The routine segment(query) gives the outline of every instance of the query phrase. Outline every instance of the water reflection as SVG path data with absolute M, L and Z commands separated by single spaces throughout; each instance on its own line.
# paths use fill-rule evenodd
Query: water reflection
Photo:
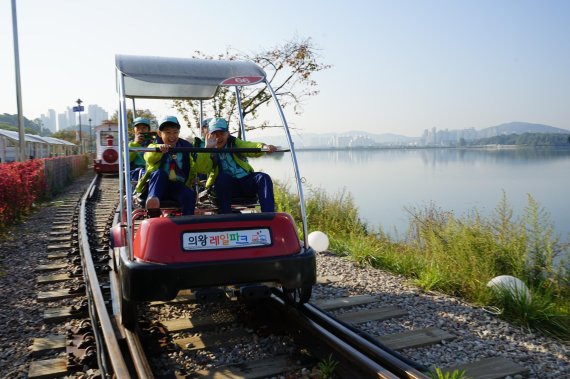
M 437 149 L 423 150 L 419 151 L 423 162 L 428 165 L 433 165 L 459 162 L 471 164 L 477 162 L 513 165 L 511 164 L 523 165 L 531 162 L 535 163 L 546 160 L 570 159 L 570 149 L 547 149 L 541 148 L 537 149 L 531 148 L 522 148 L 520 149 Z
M 438 164 L 442 164 L 458 162 L 463 163 L 483 162 L 490 163 L 521 164 L 532 162 L 557 160 L 570 158 L 570 148 L 490 148 L 486 149 L 480 148 L 426 148 L 422 149 L 371 149 L 349 150 L 306 150 L 298 151 L 297 155 L 307 161 L 315 162 L 350 163 L 386 162 L 397 160 L 417 158 L 427 165 L 434 166 Z
M 404 208 L 419 207 L 432 202 L 441 208 L 460 216 L 476 208 L 483 217 L 491 215 L 505 192 L 516 216 L 521 216 L 528 203 L 528 195 L 532 196 L 549 214 L 557 232 L 565 237 L 570 230 L 570 206 L 567 201 L 567 192 L 570 185 L 570 149 L 531 148 L 527 149 L 402 149 L 297 151 L 301 177 L 306 178 L 306 188 L 321 188 L 332 194 L 345 190 L 351 193 L 362 217 L 373 227 L 380 226 L 386 230 L 399 230 L 402 234 L 408 227 L 408 215 Z M 278 156 L 272 155 L 256 159 L 252 163 L 256 169 L 264 170 L 277 180 L 292 183 L 293 172 L 289 153 Z

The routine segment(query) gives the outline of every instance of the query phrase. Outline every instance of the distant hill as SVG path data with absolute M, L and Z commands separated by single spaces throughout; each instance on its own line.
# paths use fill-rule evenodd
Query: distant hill
M 4 113 L 0 115 L 0 128 L 3 129 L 15 131 L 18 131 L 18 115 L 16 114 L 11 115 L 11 114 Z M 41 130 L 40 126 L 34 122 L 24 117 L 24 123 L 25 133 L 41 135 L 52 135 L 51 131 L 45 128 Z
M 565 129 L 558 128 L 547 125 L 522 122 L 510 122 L 486 128 L 477 132 L 477 138 L 486 138 L 503 135 L 530 133 L 563 133 L 568 134 L 570 131 Z
M 15 126 L 1 122 L 0 123 L 0 129 L 16 132 L 19 132 L 19 128 L 16 126 Z M 39 134 L 37 130 L 27 127 L 24 128 L 24 132 L 25 134 L 29 134 L 38 135 Z
M 295 134 L 295 132 L 292 133 L 292 137 L 293 141 L 297 147 L 325 146 L 330 144 L 330 142 L 336 138 L 341 138 L 345 137 L 350 138 L 366 138 L 372 140 L 374 143 L 382 145 L 406 145 L 419 139 L 418 137 L 411 137 L 389 133 L 374 134 L 369 132 L 353 130 L 341 133 L 325 133 L 321 134 L 311 133 L 303 133 Z M 262 137 L 261 140 L 266 143 L 278 146 L 286 146 L 287 142 L 284 136 L 270 136 L 266 137 Z
M 321 134 L 311 133 L 306 133 L 296 130 L 291 131 L 293 140 L 297 148 L 310 147 L 339 146 L 346 145 L 346 140 L 350 139 L 353 147 L 355 142 L 362 142 L 361 146 L 370 146 L 371 140 L 375 145 L 386 146 L 396 146 L 417 145 L 421 146 L 440 145 L 454 145 L 462 140 L 471 141 L 491 138 L 499 136 L 531 134 L 570 134 L 570 130 L 553 127 L 548 125 L 523 122 L 510 122 L 477 130 L 473 128 L 446 130 L 436 130 L 434 135 L 433 130 L 426 130 L 423 136 L 411 137 L 390 133 L 382 133 L 378 134 L 357 130 L 352 130 L 340 133 L 325 133 Z M 257 140 L 278 146 L 288 146 L 285 137 L 264 136 Z
M 467 144 L 478 146 L 484 145 L 508 145 L 531 146 L 563 146 L 568 147 L 570 144 L 570 140 L 567 133 L 515 133 L 511 134 L 507 134 L 473 140 Z
M 0 114 L 0 123 L 11 125 L 17 128 L 18 126 L 18 115 L 15 114 L 13 115 L 5 113 L 4 114 Z M 28 129 L 36 130 L 39 134 L 39 129 L 38 125 L 28 119 L 24 117 L 24 124 L 25 128 L 30 128 Z

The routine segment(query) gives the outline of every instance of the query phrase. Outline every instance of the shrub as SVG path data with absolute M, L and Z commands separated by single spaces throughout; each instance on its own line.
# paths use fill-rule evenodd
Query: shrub
M 0 164 L 0 229 L 4 228 L 8 225 L 19 221 L 30 211 L 35 202 L 41 199 L 46 190 L 44 168 L 42 160 L 30 160 L 26 162 L 17 162 Z
M 357 263 L 387 270 L 408 277 L 425 290 L 436 290 L 463 298 L 479 304 L 495 304 L 500 306 L 505 317 L 527 327 L 540 330 L 566 340 L 570 337 L 570 263 L 567 259 L 560 262 L 554 261 L 563 253 L 568 253 L 569 245 L 561 243 L 558 237 L 553 237 L 553 229 L 548 216 L 530 195 L 524 217 L 516 219 L 504 193 L 492 217 L 484 218 L 475 210 L 464 216 L 458 217 L 431 204 L 422 209 L 408 209 L 410 219 L 408 231 L 403 241 L 394 241 L 382 231 L 371 233 L 359 217 L 351 196 L 343 192 L 332 197 L 322 190 L 311 189 L 306 202 L 309 231 L 320 230 L 328 234 L 330 242 L 329 250 L 336 254 L 349 256 Z M 515 301 L 504 296 L 498 298 L 486 286 L 491 279 L 500 275 L 511 275 L 520 279 L 528 285 L 532 294 L 532 302 Z M 281 193 L 279 200 L 285 202 L 294 198 Z M 293 216 L 299 220 L 299 212 Z M 297 209 L 293 207 L 282 209 Z

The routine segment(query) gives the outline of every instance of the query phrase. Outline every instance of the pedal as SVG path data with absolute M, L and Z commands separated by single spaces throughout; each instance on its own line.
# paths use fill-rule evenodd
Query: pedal
M 255 299 L 262 299 L 270 297 L 271 293 L 271 289 L 265 285 L 250 285 L 246 286 L 240 287 L 239 291 L 242 298 L 250 300 Z
M 226 292 L 222 289 L 218 288 L 207 288 L 203 289 L 199 289 L 194 292 L 196 301 L 201 302 L 218 302 L 222 301 L 227 300 L 227 296 Z

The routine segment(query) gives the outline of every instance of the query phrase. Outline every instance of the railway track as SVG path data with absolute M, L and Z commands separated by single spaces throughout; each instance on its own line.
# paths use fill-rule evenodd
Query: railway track
M 396 351 L 440 343 L 455 337 L 444 330 L 432 328 L 379 336 L 367 333 L 362 326 L 387 320 L 396 322 L 412 316 L 405 310 L 391 305 L 372 295 L 319 297 L 311 303 L 297 309 L 288 305 L 278 290 L 267 300 L 246 303 L 234 301 L 199 303 L 191 291 L 182 291 L 174 301 L 145 303 L 139 309 L 140 318 L 135 332 L 123 329 L 118 321 L 119 305 L 115 299 L 118 292 L 117 281 L 112 270 L 108 230 L 114 221 L 118 199 L 118 182 L 116 177 L 98 176 L 80 200 L 70 197 L 69 204 L 63 204 L 53 225 L 47 252 L 48 263 L 38 267 L 38 301 L 46 302 L 45 323 L 61 323 L 59 335 L 35 340 L 31 348 L 36 360 L 32 363 L 28 374 L 29 378 L 70 377 L 201 377 L 221 378 L 316 377 L 332 370 L 337 377 L 372 378 L 425 378 L 429 368 L 411 361 Z M 527 369 L 504 359 L 496 359 L 470 363 L 448 368 L 465 368 L 472 378 L 497 378 L 524 374 Z M 321 277 L 318 286 L 326 294 L 326 287 L 335 285 L 339 278 Z

